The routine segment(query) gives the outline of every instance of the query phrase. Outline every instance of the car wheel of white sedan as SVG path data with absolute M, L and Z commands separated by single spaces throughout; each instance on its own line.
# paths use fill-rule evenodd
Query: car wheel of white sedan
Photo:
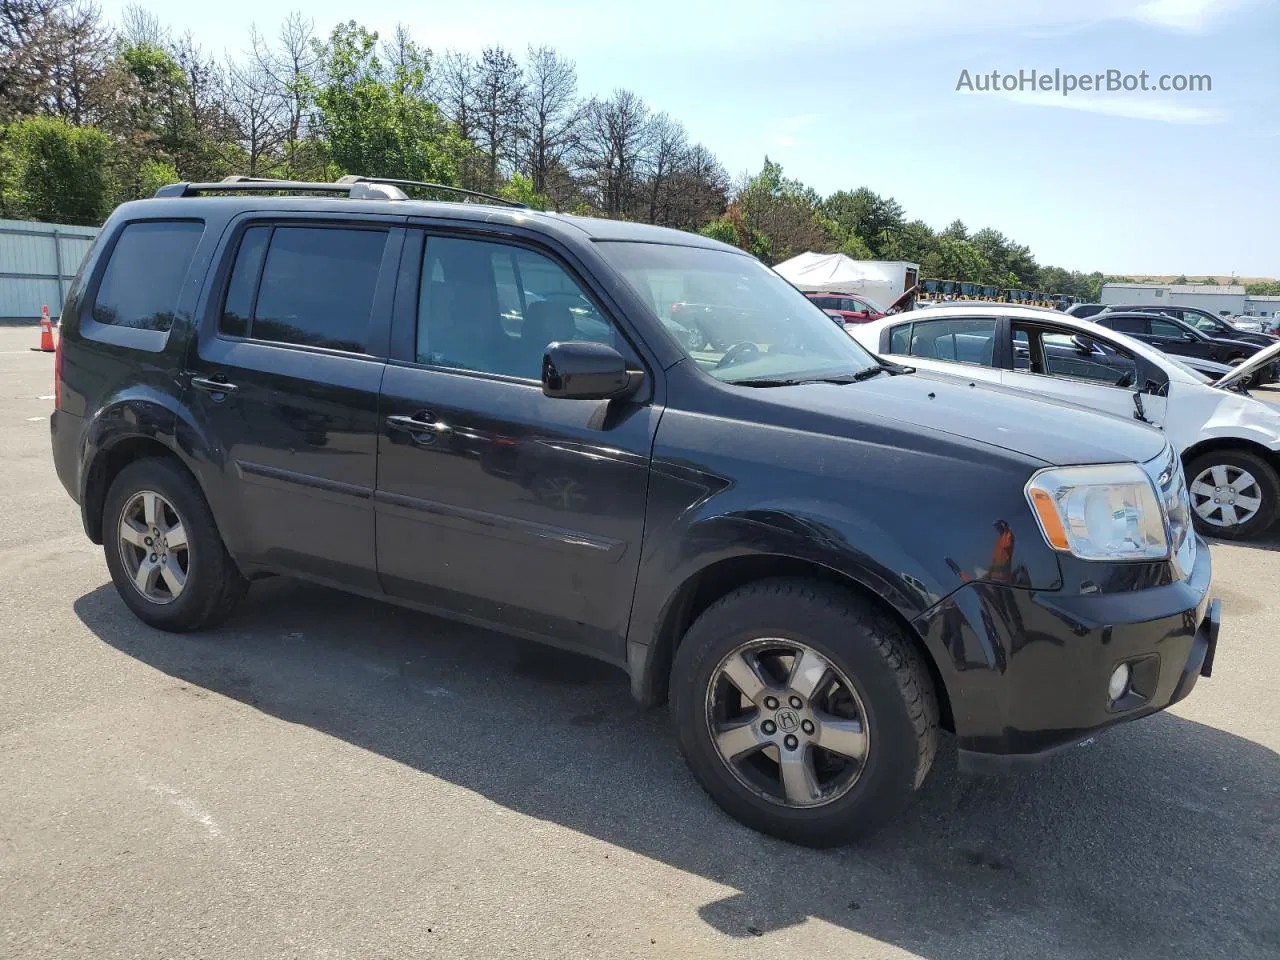
M 1272 525 L 1280 508 L 1280 480 L 1274 467 L 1263 457 L 1248 450 L 1227 448 L 1199 455 L 1188 465 L 1189 493 L 1197 530 L 1208 536 L 1229 539 L 1248 539 L 1260 534 Z

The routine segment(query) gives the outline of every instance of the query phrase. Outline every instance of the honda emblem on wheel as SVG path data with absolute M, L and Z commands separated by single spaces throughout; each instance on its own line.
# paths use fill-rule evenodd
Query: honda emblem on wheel
M 787 733 L 794 732 L 800 726 L 800 719 L 796 711 L 789 709 L 783 709 L 776 716 L 776 720 L 778 727 Z

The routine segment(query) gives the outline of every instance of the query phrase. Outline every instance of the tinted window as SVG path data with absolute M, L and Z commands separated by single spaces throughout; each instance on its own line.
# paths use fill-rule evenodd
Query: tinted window
M 912 356 L 986 366 L 991 366 L 993 362 L 996 322 L 994 318 L 964 318 L 960 319 L 943 319 L 914 323 L 908 352 Z
M 1138 335 L 1146 333 L 1146 324 L 1143 318 L 1121 317 L 1111 318 L 1103 316 L 1097 322 L 1107 327 L 1122 333 Z
M 92 310 L 92 317 L 97 323 L 159 331 L 169 331 L 183 284 L 189 270 L 196 247 L 204 228 L 201 222 L 154 221 L 131 223 L 121 231 L 101 280 Z
M 1152 335 L 1159 337 L 1180 339 L 1184 334 L 1184 329 L 1174 322 L 1167 319 L 1156 317 L 1150 318 L 1150 330 Z
M 270 227 L 253 227 L 246 231 L 241 240 L 229 283 L 219 327 L 220 331 L 231 336 L 248 337 L 254 299 L 270 232 Z
M 312 227 L 277 227 L 272 232 L 248 335 L 256 339 L 365 353 L 375 290 L 387 234 L 382 230 Z
M 420 296 L 416 359 L 422 363 L 538 379 L 546 346 L 555 341 L 589 341 L 614 344 L 613 330 L 573 278 L 558 263 L 533 251 L 500 243 L 433 236 L 426 243 Z
M 1047 374 L 1129 388 L 1136 382 L 1137 370 L 1133 358 L 1108 344 L 1088 336 L 1066 332 L 1045 332 L 1041 338 Z
M 892 328 L 890 338 L 889 352 L 896 354 L 907 354 L 910 342 L 911 324 L 904 324 Z
M 1032 362 L 1030 342 L 1028 332 L 1022 329 L 1016 329 L 1013 336 L 1013 364 L 1015 370 L 1032 371 Z
M 1195 327 L 1202 332 L 1211 335 L 1219 331 L 1220 329 L 1219 323 L 1210 318 L 1193 314 L 1184 314 L 1183 319 Z

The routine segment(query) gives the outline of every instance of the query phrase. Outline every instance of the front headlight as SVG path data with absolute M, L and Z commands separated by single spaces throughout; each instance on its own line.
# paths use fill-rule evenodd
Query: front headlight
M 1052 468 L 1037 472 L 1027 484 L 1026 493 L 1047 543 L 1055 549 L 1085 560 L 1160 560 L 1169 557 L 1166 517 L 1156 491 L 1146 472 L 1135 463 L 1107 465 Z

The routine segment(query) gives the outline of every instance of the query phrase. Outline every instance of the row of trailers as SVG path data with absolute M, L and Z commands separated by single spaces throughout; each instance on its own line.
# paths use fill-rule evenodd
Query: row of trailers
M 931 300 L 967 301 L 972 300 L 1047 307 L 1065 310 L 1074 304 L 1082 302 L 1081 298 L 1045 292 L 1013 288 L 1006 288 L 969 282 L 925 279 L 920 284 L 919 298 Z

